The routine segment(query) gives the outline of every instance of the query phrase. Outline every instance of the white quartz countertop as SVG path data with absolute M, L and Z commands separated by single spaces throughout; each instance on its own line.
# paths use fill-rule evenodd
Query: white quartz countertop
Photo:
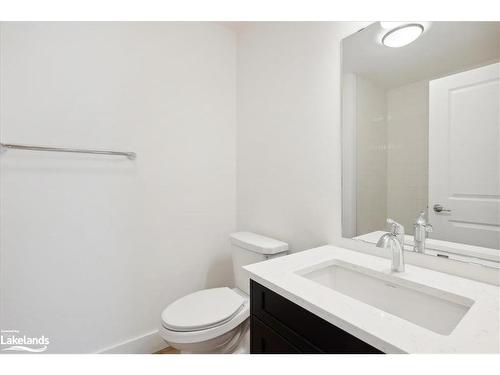
M 355 251 L 329 245 L 254 264 L 244 267 L 249 272 L 252 279 L 318 316 L 382 351 L 386 353 L 500 353 L 500 288 L 495 286 L 415 266 L 407 264 L 404 273 L 390 273 L 390 260 Z M 340 260 L 415 283 L 465 297 L 474 301 L 469 310 L 449 335 L 440 334 L 384 311 L 301 276 L 297 272 L 313 266 L 335 260 Z

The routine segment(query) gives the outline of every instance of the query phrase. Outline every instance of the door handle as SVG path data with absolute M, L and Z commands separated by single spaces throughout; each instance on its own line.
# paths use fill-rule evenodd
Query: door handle
M 440 204 L 435 204 L 433 207 L 434 212 L 439 213 L 443 212 L 450 213 L 451 211 L 450 209 L 446 209 Z

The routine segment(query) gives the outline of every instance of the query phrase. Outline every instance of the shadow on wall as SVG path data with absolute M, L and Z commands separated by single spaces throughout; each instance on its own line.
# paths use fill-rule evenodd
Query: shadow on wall
M 215 258 L 209 266 L 206 276 L 205 284 L 205 288 L 224 287 L 230 287 L 234 285 L 233 269 L 232 260 L 230 254 L 226 255 Z

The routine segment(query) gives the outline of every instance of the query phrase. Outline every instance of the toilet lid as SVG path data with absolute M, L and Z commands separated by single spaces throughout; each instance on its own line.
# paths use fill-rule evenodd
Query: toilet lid
M 198 291 L 180 298 L 171 304 L 163 311 L 162 315 L 163 325 L 168 329 L 178 331 L 192 331 L 210 328 L 224 323 L 232 318 L 240 309 L 244 302 L 244 298 L 231 289 L 226 287 L 222 287 Z

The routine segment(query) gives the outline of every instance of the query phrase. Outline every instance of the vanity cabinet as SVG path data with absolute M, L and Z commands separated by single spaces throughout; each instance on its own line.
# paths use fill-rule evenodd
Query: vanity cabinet
M 250 284 L 250 297 L 251 309 L 250 350 L 252 354 L 266 354 L 320 353 L 339 354 L 373 354 L 382 352 L 361 340 L 353 336 L 267 288 L 251 279 Z

